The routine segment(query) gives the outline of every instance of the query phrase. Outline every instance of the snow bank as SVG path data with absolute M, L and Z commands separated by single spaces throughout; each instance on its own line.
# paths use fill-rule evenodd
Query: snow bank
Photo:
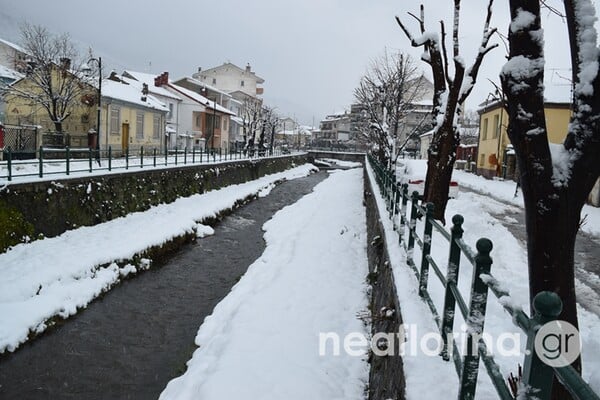
M 199 347 L 195 352 L 184 375 L 171 381 L 159 399 L 300 399 L 363 399 L 368 373 L 368 365 L 363 357 L 350 356 L 343 351 L 338 355 L 319 356 L 319 333 L 334 332 L 342 337 L 351 332 L 367 333 L 367 329 L 356 315 L 367 308 L 366 283 L 367 268 L 365 211 L 362 202 L 362 169 L 334 172 L 329 178 L 315 187 L 314 192 L 280 211 L 264 225 L 267 247 L 262 256 L 254 262 L 230 294 L 217 305 L 212 315 L 206 318 L 197 334 L 196 343 Z
M 0 256 L 0 352 L 13 351 L 22 343 L 27 341 L 30 332 L 39 333 L 46 329 L 46 321 L 55 315 L 64 318 L 74 314 L 103 292 L 109 289 L 124 276 L 148 265 L 144 260 L 141 265 L 120 267 L 113 261 L 128 260 L 154 246 L 159 246 L 178 236 L 194 232 L 199 236 L 210 234 L 211 230 L 197 222 L 230 208 L 238 201 L 255 194 L 279 180 L 305 176 L 316 168 L 307 164 L 287 171 L 266 176 L 254 181 L 180 199 L 172 203 L 159 205 L 144 212 L 135 213 L 99 225 L 71 230 L 59 236 L 16 246 Z

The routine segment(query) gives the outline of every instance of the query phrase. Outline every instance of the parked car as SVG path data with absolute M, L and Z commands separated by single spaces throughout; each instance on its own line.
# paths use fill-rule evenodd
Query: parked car
M 397 162 L 396 169 L 396 176 L 398 181 L 402 184 L 407 183 L 408 185 L 408 193 L 411 194 L 416 191 L 422 196 L 424 193 L 425 182 L 427 171 L 427 160 L 408 160 L 404 159 Z M 457 198 L 459 189 L 458 183 L 454 180 L 451 180 L 449 188 L 449 198 Z

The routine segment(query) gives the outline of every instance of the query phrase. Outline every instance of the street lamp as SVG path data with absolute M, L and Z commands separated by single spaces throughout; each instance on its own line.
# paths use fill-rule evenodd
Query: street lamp
M 95 149 L 96 151 L 96 159 L 100 167 L 100 140 L 101 134 L 100 136 L 101 116 L 101 101 L 102 69 L 102 61 L 101 56 L 97 58 L 93 57 L 88 60 L 88 64 L 91 62 L 96 62 L 98 65 L 98 81 L 97 114 L 96 137 Z

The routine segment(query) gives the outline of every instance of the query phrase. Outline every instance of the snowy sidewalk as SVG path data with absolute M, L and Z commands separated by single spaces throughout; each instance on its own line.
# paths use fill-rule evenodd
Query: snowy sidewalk
M 310 163 L 286 171 L 269 175 L 253 181 L 179 199 L 172 203 L 159 205 L 144 212 L 135 213 L 99 225 L 74 229 L 56 237 L 19 245 L 0 255 L 0 353 L 13 350 L 27 340 L 30 332 L 40 333 L 46 329 L 48 319 L 57 316 L 65 318 L 76 313 L 96 297 L 113 287 L 123 277 L 140 269 L 148 268 L 151 260 L 142 260 L 139 265 L 116 265 L 116 261 L 126 261 L 154 246 L 159 246 L 179 236 L 193 232 L 200 236 L 212 233 L 212 228 L 197 223 L 234 206 L 236 202 L 254 194 L 267 191 L 279 180 L 305 176 L 315 169 Z
M 362 168 L 334 173 L 298 202 L 279 211 L 264 227 L 267 246 L 263 255 L 250 266 L 247 272 L 227 297 L 218 304 L 211 316 L 207 317 L 198 332 L 195 343 L 199 346 L 189 363 L 186 373 L 170 382 L 160 398 L 166 399 L 328 399 L 363 399 L 368 377 L 368 365 L 364 357 L 351 356 L 342 350 L 339 355 L 319 356 L 319 333 L 335 332 L 342 338 L 351 331 L 366 334 L 367 329 L 356 315 L 367 310 L 366 277 L 368 273 L 366 247 L 366 218 L 362 198 Z

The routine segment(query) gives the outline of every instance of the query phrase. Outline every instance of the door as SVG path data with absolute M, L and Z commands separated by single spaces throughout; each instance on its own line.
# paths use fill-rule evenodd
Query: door
M 129 124 L 127 123 L 123 123 L 122 126 L 122 150 L 124 151 L 128 148 L 129 142 Z

